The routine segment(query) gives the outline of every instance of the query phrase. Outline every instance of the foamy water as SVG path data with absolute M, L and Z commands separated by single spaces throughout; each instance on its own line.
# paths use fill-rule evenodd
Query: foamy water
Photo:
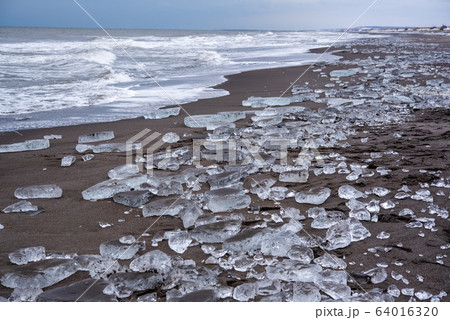
M 112 40 L 100 30 L 86 29 L 60 29 L 0 28 L 0 130 L 13 130 L 24 128 L 44 127 L 113 120 L 136 117 L 166 105 L 189 102 L 204 98 L 226 95 L 226 91 L 209 88 L 224 81 L 226 75 L 248 70 L 296 65 L 314 61 L 317 56 L 306 52 L 312 48 L 331 44 L 341 35 L 336 32 L 298 32 L 178 31 L 156 30 L 114 30 L 110 32 L 116 40 Z M 342 41 L 349 41 L 363 36 L 356 34 L 345 35 Z M 323 58 L 330 59 L 329 55 Z

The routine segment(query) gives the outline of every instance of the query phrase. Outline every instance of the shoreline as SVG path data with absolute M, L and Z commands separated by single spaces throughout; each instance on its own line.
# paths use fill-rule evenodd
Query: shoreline
M 127 234 L 140 235 L 156 218 L 142 218 L 140 209 L 131 209 L 108 200 L 93 202 L 82 200 L 81 191 L 107 178 L 107 170 L 125 163 L 124 153 L 95 154 L 94 160 L 83 162 L 75 149 L 79 135 L 96 132 L 113 130 L 116 137 L 112 142 L 124 142 L 143 129 L 148 128 L 159 133 L 176 132 L 182 139 L 174 147 L 189 145 L 190 137 L 183 139 L 185 133 L 194 137 L 205 137 L 205 130 L 201 128 L 188 128 L 182 123 L 185 115 L 181 109 L 179 116 L 155 120 L 146 120 L 141 118 L 54 128 L 22 130 L 19 134 L 15 132 L 0 133 L 0 145 L 38 138 L 51 134 L 62 134 L 62 140 L 51 140 L 49 149 L 19 153 L 9 153 L 0 155 L 0 166 L 2 174 L 0 209 L 18 201 L 13 195 L 17 187 L 53 183 L 61 187 L 64 193 L 62 199 L 34 199 L 30 201 L 47 211 L 34 217 L 29 217 L 22 214 L 0 214 L 0 221 L 5 227 L 0 233 L 3 245 L 0 251 L 0 275 L 15 269 L 15 265 L 9 263 L 7 254 L 20 248 L 42 245 L 51 253 L 59 252 L 85 254 L 98 254 L 99 244 Z M 412 173 L 397 170 L 391 178 L 382 177 L 365 182 L 364 188 L 383 186 L 397 190 L 405 181 L 410 184 L 431 183 L 430 178 L 419 171 L 425 168 L 430 171 L 443 170 L 442 176 L 449 176 L 446 120 L 450 115 L 446 108 L 433 110 L 416 110 L 408 121 L 399 125 L 386 124 L 382 127 L 359 127 L 356 135 L 349 137 L 350 149 L 320 149 L 321 152 L 339 152 L 352 161 L 364 163 L 367 153 L 394 150 L 406 158 L 400 163 Z M 395 214 L 385 215 L 383 223 L 364 223 L 372 233 L 372 237 L 333 252 L 339 256 L 364 264 L 349 266 L 348 271 L 359 274 L 379 263 L 401 261 L 414 275 L 408 276 L 400 266 L 392 268 L 403 272 L 412 287 L 422 287 L 426 290 L 444 286 L 444 290 L 450 290 L 446 273 L 448 266 L 434 262 L 431 257 L 445 241 L 450 242 L 448 220 L 436 220 L 438 232 L 427 234 L 423 242 L 417 236 L 417 229 L 408 229 L 402 234 L 395 232 L 404 221 Z M 242 107 L 242 101 L 252 96 L 263 97 L 279 96 L 309 66 L 299 66 L 249 71 L 228 76 L 227 81 L 215 87 L 231 92 L 228 96 L 201 100 L 182 105 L 191 115 L 208 114 L 226 111 L 262 110 Z M 327 74 L 334 70 L 354 68 L 360 59 L 375 55 L 384 58 L 382 46 L 378 48 L 378 53 L 369 55 L 362 52 L 371 46 L 357 46 L 359 53 L 352 53 L 343 47 L 332 50 L 343 58 L 331 65 L 326 65 L 323 71 Z M 149 232 L 146 251 L 158 249 L 171 255 L 175 254 L 164 240 L 158 247 L 151 247 L 151 239 L 157 233 L 183 228 L 180 219 L 163 216 Z M 317 177 L 310 173 L 311 178 L 307 185 L 301 185 L 300 189 L 326 185 L 334 190 L 346 182 L 344 177 L 325 176 Z M 325 90 L 330 78 L 311 71 L 297 85 L 304 85 L 306 81 L 311 89 Z M 395 247 L 391 253 L 378 253 L 382 259 L 367 253 L 367 249 L 380 246 L 383 242 L 375 237 L 382 231 L 391 232 L 391 237 L 385 245 Z M 197 246 L 193 246 L 180 256 L 184 259 L 193 259 L 199 266 L 208 256 Z M 86 272 L 79 272 L 45 290 L 63 286 L 89 277 Z M 327 210 L 347 210 L 342 200 L 337 198 L 335 192 L 325 206 Z M 398 158 L 391 156 L 373 161 L 379 166 L 399 167 Z M 77 160 L 71 167 L 60 168 L 61 157 L 76 154 Z M 327 107 L 325 103 L 308 102 L 294 103 L 314 110 Z M 368 283 L 363 284 L 367 290 L 391 284 L 402 285 L 390 277 L 379 286 Z M 290 199 L 288 205 L 299 208 L 305 216 L 308 206 L 299 205 Z M 392 134 L 403 131 L 404 141 L 399 143 L 392 139 Z M 237 128 L 249 126 L 249 115 L 236 123 Z M 8 297 L 12 290 L 0 285 L 0 296 Z M 440 206 L 447 207 L 446 197 L 436 197 L 436 203 Z M 257 205 L 271 207 L 270 202 L 253 199 Z M 98 221 L 113 223 L 112 227 L 101 229 Z M 425 284 L 414 278 L 416 274 L 428 277 Z M 254 215 L 238 209 L 250 222 Z M 412 200 L 405 200 L 405 207 L 418 205 Z M 363 144 L 360 139 L 370 137 L 370 144 Z M 423 42 L 435 43 L 437 39 L 424 38 Z M 358 84 L 359 75 L 347 80 Z M 404 249 L 398 249 L 396 242 L 404 242 Z M 226 275 L 220 275 L 220 282 L 227 283 Z M 324 232 L 314 230 L 315 234 L 324 236 Z M 409 301 L 402 295 L 399 301 Z M 233 286 L 239 285 L 239 281 L 233 281 Z M 450 301 L 447 295 L 441 301 Z M 325 48 L 316 48 L 317 53 Z M 422 83 L 427 79 L 416 79 Z M 264 172 L 261 176 L 272 176 Z M 244 187 L 249 188 L 248 181 Z

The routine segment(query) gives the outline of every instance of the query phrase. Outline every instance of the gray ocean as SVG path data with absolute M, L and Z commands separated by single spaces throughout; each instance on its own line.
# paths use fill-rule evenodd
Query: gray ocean
M 98 29 L 22 28 L 0 27 L 0 131 L 61 126 L 93 122 L 101 122 L 138 117 L 164 106 L 195 101 L 199 99 L 227 95 L 226 91 L 210 88 L 226 80 L 224 76 L 249 70 L 306 64 L 315 61 L 318 55 L 307 53 L 309 49 L 332 44 L 341 36 L 340 32 L 327 31 L 307 32 L 233 31 L 140 30 L 109 30 L 111 37 Z M 354 33 L 345 35 L 338 43 L 343 43 L 368 36 Z M 333 56 L 326 54 L 321 60 L 333 60 Z

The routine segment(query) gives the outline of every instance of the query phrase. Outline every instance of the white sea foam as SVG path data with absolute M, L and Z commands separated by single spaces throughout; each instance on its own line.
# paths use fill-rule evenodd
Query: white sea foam
M 13 121 L 17 114 L 84 107 L 76 119 L 41 119 L 41 124 L 49 125 L 53 121 L 55 125 L 73 124 L 73 121 L 90 122 L 95 118 L 90 113 L 93 107 L 115 108 L 112 117 L 121 118 L 138 116 L 153 109 L 169 104 L 191 102 L 202 98 L 222 96 L 228 92 L 209 88 L 225 81 L 224 75 L 255 69 L 296 65 L 314 60 L 316 56 L 306 55 L 307 50 L 316 46 L 330 44 L 339 37 L 339 33 L 329 32 L 234 32 L 186 31 L 124 30 L 118 31 L 114 41 L 97 30 L 67 29 L 54 30 L 38 29 L 28 34 L 21 29 L 7 28 L 1 31 L 8 35 L 0 40 L 0 115 L 5 119 L 10 116 Z M 16 125 L 21 128 L 37 126 L 30 120 Z M 12 124 L 0 124 L 0 130 L 15 128 Z M 363 36 L 348 34 L 347 39 Z M 161 89 L 154 81 L 155 79 L 165 90 Z M 130 60 L 127 54 L 139 63 Z

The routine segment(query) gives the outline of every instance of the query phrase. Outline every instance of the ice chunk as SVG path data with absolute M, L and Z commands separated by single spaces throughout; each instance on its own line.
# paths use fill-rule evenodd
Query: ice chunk
M 62 189 L 55 185 L 35 185 L 31 186 L 19 188 L 16 189 L 14 194 L 16 198 L 23 199 L 49 198 L 58 198 L 62 197 Z
M 94 153 L 102 153 L 123 152 L 137 150 L 141 149 L 141 144 L 139 143 L 109 143 L 105 144 L 94 145 L 82 144 L 78 144 L 75 148 L 77 152 L 81 153 L 89 151 L 91 151 Z
M 61 162 L 61 166 L 64 167 L 68 167 L 72 165 L 76 160 L 76 157 L 71 155 L 70 156 L 66 156 L 62 158 Z
M 254 259 L 250 258 L 245 255 L 241 255 L 236 257 L 232 259 L 232 263 L 233 267 L 236 271 L 242 272 L 246 272 L 253 268 L 257 263 Z
M 328 188 L 317 187 L 319 188 L 313 188 L 308 191 L 300 192 L 298 192 L 295 196 L 295 201 L 299 203 L 305 203 L 318 205 L 322 204 L 328 199 L 331 194 L 331 190 Z
M 44 288 L 59 282 L 77 272 L 79 265 L 72 259 L 48 259 L 21 266 L 6 274 L 1 279 L 2 285 L 9 288 Z
M 416 291 L 414 295 L 420 300 L 425 300 L 429 299 L 433 296 L 432 294 L 428 292 L 423 290 Z
M 144 117 L 146 119 L 161 119 L 179 115 L 181 108 L 179 107 L 175 107 L 171 108 L 162 108 L 152 112 L 145 114 Z
M 155 270 L 163 276 L 168 274 L 172 267 L 172 263 L 170 258 L 166 254 L 159 250 L 153 250 L 133 260 L 130 264 L 130 269 L 137 272 L 143 272 Z
M 339 188 L 338 193 L 339 197 L 345 199 L 349 200 L 351 199 L 355 199 L 363 197 L 363 198 L 367 198 L 367 195 L 359 191 L 353 187 L 349 185 L 344 185 Z
M 391 192 L 389 189 L 382 187 L 375 187 L 370 190 L 370 191 L 374 194 L 380 197 L 384 197 L 385 196 Z
M 264 230 L 258 229 L 248 229 L 239 233 L 234 236 L 227 239 L 223 244 L 223 249 L 238 252 L 251 252 L 257 250 L 261 248 L 262 239 L 264 234 Z
M 104 280 L 86 279 L 71 284 L 67 286 L 52 289 L 44 292 L 37 297 L 37 302 L 76 302 L 74 301 L 83 302 L 112 302 L 118 300 L 112 295 L 107 295 L 103 293 L 104 288 L 110 283 Z
M 105 257 L 108 257 L 121 260 L 127 260 L 132 258 L 137 252 L 141 250 L 145 250 L 145 242 L 143 241 L 135 242 L 131 244 L 121 243 L 120 240 L 114 240 L 105 242 L 100 245 L 100 254 Z
M 162 138 L 162 142 L 163 141 L 166 143 L 175 143 L 179 141 L 180 139 L 179 135 L 175 133 L 171 132 L 167 132 L 169 133 L 164 134 Z
M 252 283 L 245 283 L 236 287 L 233 292 L 233 298 L 236 300 L 243 302 L 255 299 L 257 287 L 256 284 Z
M 301 239 L 294 233 L 287 231 L 283 232 L 274 232 L 266 233 L 263 237 L 261 245 L 261 251 L 264 255 L 281 256 L 286 256 L 291 249 L 293 245 L 302 245 L 303 243 Z
M 385 268 L 377 267 L 364 272 L 364 274 L 365 274 L 371 277 L 371 283 L 376 284 L 378 284 L 386 280 L 386 279 L 388 275 Z
M 230 212 L 234 210 L 239 209 L 247 208 L 251 203 L 251 199 L 244 191 L 234 188 L 224 188 L 210 191 L 205 193 L 204 198 L 207 205 L 210 210 L 215 213 L 218 212 Z
M 322 269 L 319 265 L 311 264 L 306 265 L 302 263 L 296 261 L 290 260 L 284 260 L 284 261 L 273 266 L 266 266 L 266 275 L 267 279 L 272 280 L 290 281 L 301 282 L 315 282 L 319 275 Z
M 330 72 L 330 77 L 346 77 L 354 75 L 358 73 L 362 72 L 361 68 L 357 67 L 358 68 L 353 68 L 341 70 L 334 70 Z
M 58 135 L 52 134 L 50 135 L 46 135 L 42 138 L 49 140 L 54 140 L 52 139 L 58 140 L 62 139 L 62 135 Z
M 327 231 L 326 236 L 326 249 L 329 250 L 335 250 L 335 249 L 347 247 L 351 242 L 350 226 L 347 220 L 338 223 L 334 225 Z
M 154 272 L 128 272 L 124 273 L 116 273 L 110 276 L 108 279 L 114 287 L 114 292 L 129 291 L 137 291 L 154 290 L 161 286 L 163 282 L 162 276 L 157 274 Z
M 393 284 L 394 285 L 390 285 L 387 290 L 388 294 L 389 294 L 394 297 L 399 297 L 401 293 L 397 286 Z
M 309 264 L 312 260 L 314 258 L 314 254 L 312 250 L 312 249 L 309 248 L 301 245 L 295 245 L 288 251 L 287 255 L 290 259 L 298 261 L 304 264 Z
M 117 203 L 132 207 L 139 207 L 145 204 L 154 196 L 151 192 L 147 191 L 144 191 L 136 190 L 134 191 L 130 191 L 118 193 L 113 196 L 113 201 Z
M 216 189 L 232 187 L 239 183 L 243 178 L 244 176 L 241 172 L 237 171 L 226 171 L 226 172 L 210 175 L 208 178 L 208 182 L 212 190 Z
M 248 107 L 257 108 L 261 108 L 271 106 L 286 106 L 290 104 L 291 102 L 291 98 L 285 97 L 254 97 L 252 96 L 242 102 L 242 105 Z
M 199 204 L 191 200 L 177 198 L 173 197 L 174 198 L 161 199 L 155 200 L 151 202 L 144 206 L 142 212 L 144 217 L 155 216 L 167 215 L 174 216 L 178 215 L 183 221 L 183 226 L 186 228 L 193 226 L 199 217 L 203 215 L 203 212 Z
M 390 234 L 384 231 L 383 231 L 377 235 L 377 238 L 380 239 L 388 239 L 390 236 Z
M 23 142 L 5 145 L 0 145 L 0 153 L 19 152 L 26 151 L 39 150 L 46 149 L 50 147 L 50 144 L 48 139 L 37 139 L 35 140 L 30 140 Z
M 346 215 L 343 212 L 339 211 L 326 211 L 322 213 L 321 213 L 316 217 L 314 219 L 312 223 L 311 222 L 311 227 L 317 229 L 327 229 L 331 227 L 333 225 L 337 223 L 346 219 Z
M 360 221 L 354 218 L 350 218 L 348 219 L 347 219 L 349 226 L 350 230 L 351 240 L 352 242 L 356 242 L 362 240 L 371 236 L 371 233 L 364 227 Z
M 73 258 L 80 265 L 79 270 L 82 271 L 88 271 L 90 276 L 95 279 L 103 278 L 112 273 L 120 271 L 122 267 L 120 265 L 116 260 L 110 257 L 103 257 L 99 255 L 81 255 Z
M 133 189 L 138 189 L 143 184 L 147 182 L 147 175 L 136 175 L 120 180 L 112 179 L 101 182 L 83 191 L 82 195 L 85 200 L 100 200 L 109 198 L 113 197 L 117 193 L 129 191 Z
M 2 210 L 5 213 L 13 213 L 24 212 L 37 211 L 38 209 L 38 207 L 34 205 L 31 204 L 31 202 L 24 200 L 23 200 L 9 206 Z
M 196 128 L 207 128 L 210 123 L 225 122 L 234 122 L 241 119 L 245 119 L 246 116 L 244 112 L 220 112 L 216 114 L 204 115 L 197 115 L 189 116 L 184 118 L 184 123 L 187 127 Z
M 339 269 L 346 269 L 347 265 L 347 263 L 343 260 L 332 254 L 325 253 L 325 254 L 315 259 L 314 260 L 315 263 L 320 265 L 324 268 Z
M 33 247 L 23 248 L 15 251 L 9 254 L 8 256 L 11 262 L 18 265 L 22 265 L 26 264 L 30 262 L 34 262 L 39 261 L 45 259 L 46 255 L 45 252 L 45 248 L 41 246 L 36 246 L 38 247 Z
M 82 144 L 85 143 L 89 143 L 102 141 L 114 139 L 115 138 L 114 133 L 113 131 L 103 131 L 105 132 L 100 132 L 89 134 L 82 135 L 78 137 L 78 143 Z
M 308 179 L 309 175 L 308 171 L 306 170 L 302 170 L 304 171 L 294 172 L 284 172 L 280 173 L 279 180 L 282 182 L 303 183 L 306 183 Z
M 40 288 L 15 288 L 12 293 L 9 299 L 9 301 L 14 302 L 32 302 L 36 301 L 36 298 L 44 291 Z
M 122 165 L 114 168 L 108 171 L 108 177 L 111 179 L 123 179 L 128 177 L 133 176 L 139 173 L 139 169 L 137 165 L 135 164 L 125 164 L 127 165 Z
M 119 238 L 119 242 L 122 244 L 132 244 L 136 241 L 135 237 L 131 235 L 126 235 L 128 236 L 121 236 L 123 237 Z
M 222 221 L 204 225 L 198 226 L 191 231 L 191 237 L 201 243 L 221 243 L 235 235 L 240 231 L 242 221 L 238 220 L 230 220 L 228 221 Z
M 176 252 L 181 254 L 185 252 L 189 246 L 191 244 L 192 240 L 189 235 L 189 233 L 185 230 L 181 231 L 170 231 L 165 233 L 164 237 L 168 239 L 168 244 L 170 248 Z
M 96 157 L 92 154 L 86 154 L 82 156 L 82 160 L 85 161 L 89 161 L 95 158 Z
M 293 292 L 292 301 L 295 302 L 320 302 L 321 300 L 321 295 L 319 289 L 314 285 L 310 283 L 307 283 L 297 282 L 293 284 Z

